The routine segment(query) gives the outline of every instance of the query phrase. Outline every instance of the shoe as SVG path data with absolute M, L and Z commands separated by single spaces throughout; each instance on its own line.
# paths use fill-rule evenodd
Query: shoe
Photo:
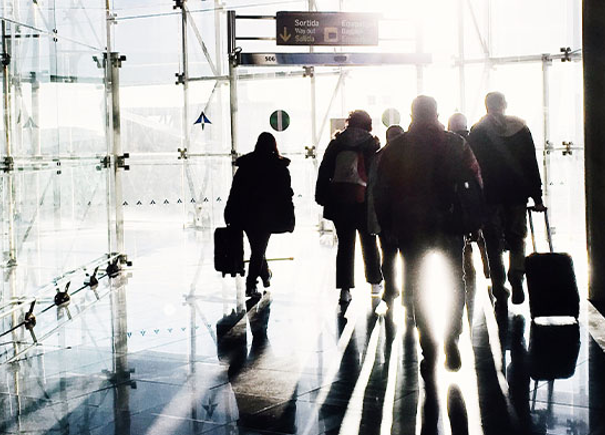
M 525 296 L 523 288 L 521 284 L 516 284 L 518 285 L 512 285 L 512 303 L 516 305 L 522 304 L 525 300 Z
M 351 302 L 352 298 L 349 288 L 343 288 L 340 293 L 339 304 L 343 305 Z
M 248 297 L 254 299 L 259 299 L 262 297 L 262 293 L 257 290 L 256 287 L 246 288 L 246 297 Z
M 263 278 L 262 279 L 263 287 L 265 288 L 270 287 L 272 276 L 272 272 L 269 268 L 267 277 Z
M 371 284 L 371 292 L 372 296 L 380 296 L 383 292 L 384 287 L 382 282 L 375 284 Z
M 446 355 L 445 367 L 450 371 L 457 372 L 461 367 L 461 358 L 459 350 L 457 341 L 452 341 L 446 345 L 445 351 Z

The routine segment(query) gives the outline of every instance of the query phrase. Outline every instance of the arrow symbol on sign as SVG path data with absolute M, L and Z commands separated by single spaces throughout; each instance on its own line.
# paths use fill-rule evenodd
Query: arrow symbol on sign
M 288 33 L 288 31 L 286 27 L 284 27 L 283 33 L 279 35 L 284 42 L 288 42 L 292 35 Z

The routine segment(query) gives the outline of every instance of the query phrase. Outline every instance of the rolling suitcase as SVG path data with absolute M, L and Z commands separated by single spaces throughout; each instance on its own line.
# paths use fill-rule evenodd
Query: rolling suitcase
M 216 228 L 214 235 L 214 262 L 215 270 L 222 273 L 223 277 L 228 274 L 234 277 L 238 274 L 245 275 L 244 265 L 243 231 L 229 226 Z
M 547 236 L 550 252 L 546 253 L 537 253 L 535 235 L 532 217 L 532 209 L 528 208 L 529 221 L 534 252 L 525 258 L 525 264 L 531 319 L 544 316 L 571 316 L 577 319 L 579 315 L 579 295 L 572 260 L 568 253 L 553 253 L 551 234 L 547 212 L 544 212 Z

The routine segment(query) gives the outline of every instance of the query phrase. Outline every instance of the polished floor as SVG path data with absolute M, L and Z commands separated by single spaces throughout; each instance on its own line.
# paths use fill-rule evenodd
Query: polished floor
M 434 378 L 420 376 L 417 334 L 399 303 L 382 315 L 378 297 L 373 299 L 359 263 L 352 304 L 340 311 L 334 286 L 334 249 L 330 235 L 320 238 L 312 227 L 297 229 L 294 235 L 274 236 L 269 249 L 274 278 L 268 292 L 256 303 L 244 300 L 242 279 L 223 277 L 212 269 L 212 232 L 138 226 L 127 231 L 128 256 L 135 262 L 116 279 L 102 278 L 96 296 L 86 289 L 73 296 L 68 314 L 57 308 L 38 315 L 35 330 L 42 344 L 28 348 L 28 333 L 22 329 L 2 338 L 0 374 L 0 433 L 19 434 L 359 434 L 605 434 L 605 320 L 590 303 L 583 303 L 579 324 L 532 325 L 527 303 L 496 315 L 487 293 L 487 283 L 479 271 L 475 293 L 465 314 L 465 329 L 461 339 L 462 367 L 459 372 L 448 372 L 440 359 Z M 443 285 L 435 290 L 435 324 L 438 329 L 448 309 Z M 5 362 L 16 352 L 26 349 L 14 362 Z

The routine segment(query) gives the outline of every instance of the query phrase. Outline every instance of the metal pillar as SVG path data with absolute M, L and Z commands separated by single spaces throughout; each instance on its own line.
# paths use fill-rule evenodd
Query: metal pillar
M 544 183 L 543 192 L 546 206 L 549 206 L 549 185 L 550 179 L 549 168 L 550 154 L 552 146 L 550 139 L 550 85 L 549 74 L 552 63 L 552 59 L 547 55 L 543 55 L 542 60 L 543 102 L 543 136 L 544 140 L 543 163 L 543 167 Z
M 236 18 L 235 11 L 228 11 L 228 46 L 229 68 L 230 102 L 230 119 L 231 147 L 232 161 L 234 162 L 237 157 L 237 128 L 238 106 L 237 83 L 237 71 L 238 55 L 241 50 L 236 45 Z M 233 173 L 235 173 L 235 165 L 232 168 Z
M 8 39 L 6 33 L 6 23 L 3 19 L 1 24 L 2 28 L 2 56 L 3 86 L 3 102 L 4 114 L 5 144 L 5 152 L 4 152 L 7 162 L 12 158 L 11 137 L 12 128 L 11 115 L 11 109 L 10 74 L 11 50 L 8 46 Z
M 311 67 L 310 83 L 311 101 L 311 124 L 312 146 L 317 149 L 319 137 L 318 139 L 317 135 L 317 123 L 316 116 L 317 118 L 316 97 L 316 80 L 313 67 Z M 308 10 L 313 12 L 315 5 L 314 0 L 308 0 Z M 314 52 L 314 47 L 309 45 L 309 52 Z
M 4 164 L 7 170 L 11 172 L 13 168 L 12 131 L 11 78 L 10 74 L 11 52 L 6 35 L 6 23 L 2 20 L 2 50 L 3 92 L 4 126 L 5 131 Z M 17 266 L 16 240 L 14 224 L 15 208 L 15 197 L 14 174 L 10 172 L 7 177 L 6 193 L 7 202 L 6 207 L 7 211 L 8 251 L 7 267 L 12 267 Z M 11 295 L 15 296 L 12 290 Z M 11 271 L 11 276 L 15 274 Z
M 605 189 L 605 175 L 603 171 L 605 167 L 605 148 L 602 141 L 605 136 L 605 107 L 602 103 L 605 99 L 605 82 L 603 75 L 605 64 L 605 4 L 602 0 L 583 0 L 583 42 L 584 112 L 585 160 L 586 216 L 587 239 L 590 271 L 589 284 L 589 299 L 601 304 L 605 304 L 605 228 L 605 203 L 603 193 Z
M 188 15 L 186 6 L 187 0 L 180 0 L 181 15 L 182 47 L 182 76 L 180 80 L 183 86 L 183 113 L 182 117 L 183 127 L 183 147 L 189 151 L 190 145 L 189 122 L 188 112 L 189 104 L 189 89 L 188 85 L 189 81 L 188 66 L 188 40 L 187 36 L 188 26 Z
M 122 171 L 124 156 L 122 151 L 121 136 L 119 82 L 119 69 L 126 57 L 116 52 L 109 52 L 109 58 L 105 60 L 105 67 L 107 71 L 107 85 L 109 89 L 111 102 L 110 115 L 108 120 L 110 141 L 106 163 L 108 170 L 108 224 L 109 250 L 123 255 L 125 252 L 122 180 Z
M 16 197 L 13 168 L 12 129 L 11 78 L 10 71 L 12 47 L 9 47 L 6 32 L 6 23 L 2 20 L 2 50 L 3 90 L 4 123 L 5 133 L 4 162 L 5 170 L 8 171 L 6 183 L 6 199 L 8 251 L 2 254 L 7 256 L 6 268 L 7 268 L 5 280 L 8 284 L 10 299 L 13 300 L 17 298 L 17 278 L 16 274 L 17 256 L 15 226 L 15 213 Z M 18 324 L 18 316 L 16 311 L 11 314 L 12 325 Z M 13 339 L 13 348 L 15 353 L 18 352 L 18 341 Z M 10 39 L 11 44 L 15 39 Z
M 38 156 L 42 155 L 41 147 L 40 124 L 40 104 L 39 97 L 40 83 L 38 79 L 38 75 L 35 71 L 32 75 L 31 101 L 32 107 L 32 120 L 34 125 L 31 126 L 33 147 L 34 155 Z M 34 51 L 34 70 L 38 71 L 38 62 L 39 50 L 35 48 Z M 38 47 L 39 43 L 37 38 L 34 42 L 34 47 Z

